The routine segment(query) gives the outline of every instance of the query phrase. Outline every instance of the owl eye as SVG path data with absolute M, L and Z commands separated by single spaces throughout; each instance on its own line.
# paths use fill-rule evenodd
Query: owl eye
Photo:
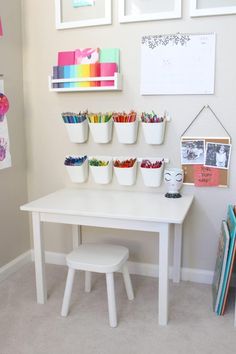
M 91 59 L 91 54 L 87 55 L 87 58 L 90 59 Z
M 170 173 L 166 173 L 164 177 L 165 181 L 170 181 L 171 179 L 171 174 Z
M 176 180 L 177 182 L 181 182 L 182 180 L 182 174 L 177 174 L 176 176 Z

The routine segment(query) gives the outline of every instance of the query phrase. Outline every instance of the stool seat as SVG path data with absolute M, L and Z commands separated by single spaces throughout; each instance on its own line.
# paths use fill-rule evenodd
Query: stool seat
M 65 258 L 68 266 L 68 272 L 61 313 L 64 318 L 68 315 L 71 296 L 75 272 L 77 270 L 81 270 L 85 271 L 85 291 L 90 293 L 91 287 L 91 272 L 103 273 L 106 275 L 109 321 L 111 327 L 116 327 L 117 325 L 116 303 L 115 299 L 114 278 L 114 272 L 118 271 L 122 271 L 127 296 L 129 300 L 133 300 L 134 297 L 132 285 L 127 265 L 127 261 L 129 256 L 129 251 L 126 247 L 108 244 L 86 244 L 81 244 L 78 248 L 74 250 Z
M 66 258 L 67 265 L 75 269 L 88 271 L 102 273 L 107 273 L 119 271 L 121 267 L 127 260 L 129 256 L 129 252 L 126 247 L 108 244 L 83 244 L 69 254 Z

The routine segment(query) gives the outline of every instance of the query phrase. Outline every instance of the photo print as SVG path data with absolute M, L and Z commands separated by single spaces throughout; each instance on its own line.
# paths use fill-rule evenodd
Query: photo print
M 205 158 L 205 141 L 203 140 L 182 140 L 181 143 L 181 164 L 184 165 L 189 164 L 193 165 L 198 164 L 204 164 Z
M 231 144 L 210 143 L 208 141 L 206 144 L 206 149 L 205 160 L 204 165 L 207 166 L 214 168 L 225 169 L 229 169 L 229 165 L 231 152 Z

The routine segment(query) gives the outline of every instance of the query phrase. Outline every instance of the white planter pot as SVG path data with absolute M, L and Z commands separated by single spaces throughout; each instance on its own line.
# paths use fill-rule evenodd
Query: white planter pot
M 137 119 L 133 122 L 123 122 L 125 123 L 119 122 L 114 122 L 116 133 L 117 133 L 118 141 L 123 144 L 133 144 L 135 143 L 137 139 L 138 125 L 138 121 Z
M 137 160 L 132 167 L 126 168 L 115 167 L 114 165 L 114 170 L 117 180 L 120 185 L 130 186 L 135 184 L 136 183 L 137 167 Z M 119 158 L 114 158 L 114 161 L 117 160 L 123 161 L 130 158 L 122 158 L 122 159 L 118 157 Z
M 140 165 L 140 168 L 143 180 L 145 186 L 150 187 L 158 187 L 161 185 L 163 178 L 164 162 L 162 162 L 162 166 L 159 168 L 149 168 L 141 167 Z M 147 159 L 153 163 L 154 163 L 158 160 L 156 159 Z
M 113 121 L 111 118 L 108 122 L 104 123 L 90 123 L 89 121 L 89 127 L 91 131 L 91 133 L 93 137 L 94 142 L 99 143 L 107 143 L 111 141 L 112 135 L 112 129 Z
M 70 141 L 74 143 L 83 143 L 87 141 L 88 137 L 88 124 L 87 119 L 81 123 L 65 123 L 65 124 Z
M 163 143 L 164 139 L 166 123 L 165 119 L 163 122 L 157 123 L 148 123 L 142 122 L 142 127 L 144 135 L 145 140 L 147 144 L 159 145 Z
M 66 168 L 72 182 L 77 183 L 82 183 L 86 181 L 88 177 L 88 159 L 86 159 L 84 163 L 80 166 L 66 166 Z
M 108 165 L 106 166 L 89 166 L 89 168 L 91 172 L 95 183 L 100 184 L 108 184 L 111 182 L 112 178 L 112 159 L 111 157 L 103 156 L 94 156 L 97 160 L 108 161 L 109 161 Z

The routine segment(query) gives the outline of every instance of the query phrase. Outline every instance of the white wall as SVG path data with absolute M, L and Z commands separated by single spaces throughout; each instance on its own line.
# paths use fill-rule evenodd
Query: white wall
M 184 0 L 183 19 L 126 24 L 118 24 L 117 1 L 113 1 L 113 25 L 56 31 L 54 19 L 55 15 L 54 2 L 46 0 L 36 1 L 24 0 L 23 20 L 24 28 L 23 44 L 24 60 L 24 82 L 26 130 L 28 150 L 28 183 L 29 201 L 70 184 L 63 165 L 65 155 L 75 153 L 79 155 L 86 154 L 153 156 L 161 156 L 170 157 L 172 166 L 179 166 L 180 162 L 179 146 L 181 134 L 205 103 L 209 104 L 214 110 L 234 139 L 236 131 L 234 119 L 236 114 L 235 86 L 236 78 L 235 62 L 236 64 L 235 33 L 231 30 L 235 27 L 236 15 L 200 18 L 191 19 L 188 14 L 189 2 Z M 173 33 L 178 32 L 189 33 L 216 32 L 217 39 L 216 58 L 216 84 L 215 95 L 209 96 L 140 96 L 140 43 L 142 35 Z M 112 144 L 102 145 L 95 144 L 90 136 L 88 143 L 81 145 L 70 144 L 60 116 L 62 111 L 73 111 L 77 112 L 87 108 L 91 111 L 127 110 L 134 109 L 139 112 L 152 109 L 161 113 L 165 108 L 172 114 L 172 120 L 168 127 L 164 145 L 156 147 L 146 145 L 140 132 L 137 144 L 130 146 L 121 146 L 114 134 Z M 59 93 L 49 92 L 47 78 L 57 61 L 57 52 L 63 50 L 71 50 L 85 47 L 118 47 L 121 51 L 121 69 L 124 76 L 123 92 Z M 235 201 L 236 190 L 235 175 L 235 154 L 233 148 L 230 175 L 230 187 L 226 189 L 216 188 L 197 188 L 190 186 L 183 187 L 183 193 L 195 194 L 195 202 L 184 225 L 183 267 L 213 270 L 215 261 L 217 242 L 222 218 L 226 215 L 227 204 Z M 103 240 L 111 236 L 120 243 L 128 245 L 131 251 L 131 259 L 135 261 L 154 263 L 157 256 L 157 240 L 152 234 L 103 229 L 83 228 L 83 234 L 86 240 L 96 239 Z M 70 227 L 61 225 L 45 225 L 44 229 L 47 251 L 68 252 L 71 248 Z M 225 135 L 214 123 L 212 116 L 203 115 L 200 126 L 196 125 L 193 134 L 216 135 Z M 127 189 L 136 190 L 146 190 L 139 174 L 136 186 Z M 90 180 L 78 188 L 99 188 Z M 116 189 L 125 189 L 119 186 L 114 178 L 112 184 L 103 188 Z M 164 192 L 164 186 L 162 186 L 157 192 Z
M 5 92 L 10 102 L 10 109 L 7 115 L 12 163 L 12 167 L 4 170 L 0 170 L 0 199 L 1 203 L 0 222 L 0 267 L 6 264 L 28 250 L 30 247 L 28 217 L 24 213 L 19 211 L 19 206 L 24 203 L 27 197 L 26 153 L 25 138 L 25 131 L 23 115 L 23 88 L 22 65 L 22 44 L 21 21 L 21 0 L 11 1 L 0 0 L 0 13 L 2 20 L 4 36 L 0 38 L 0 73 L 4 75 L 4 80 Z

